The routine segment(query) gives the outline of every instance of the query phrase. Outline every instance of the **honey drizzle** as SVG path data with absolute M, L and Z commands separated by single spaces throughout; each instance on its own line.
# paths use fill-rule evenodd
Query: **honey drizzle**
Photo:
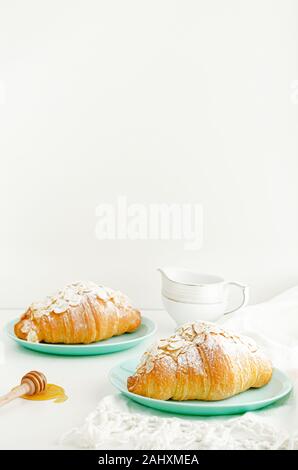
M 61 403 L 67 400 L 69 398 L 68 397 L 65 393 L 64 389 L 60 386 L 53 384 L 48 384 L 47 383 L 46 388 L 43 392 L 32 395 L 23 395 L 21 398 L 28 400 L 36 401 L 53 400 L 54 400 L 54 403 Z

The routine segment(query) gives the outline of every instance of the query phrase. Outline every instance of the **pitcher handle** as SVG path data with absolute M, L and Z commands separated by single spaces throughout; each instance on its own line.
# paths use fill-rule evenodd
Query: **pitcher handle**
M 224 313 L 224 315 L 230 314 L 234 312 L 247 305 L 249 298 L 249 286 L 245 284 L 240 283 L 240 282 L 233 281 L 229 281 L 225 284 L 228 285 L 233 285 L 238 287 L 242 289 L 242 300 L 241 304 L 237 307 L 229 311 Z

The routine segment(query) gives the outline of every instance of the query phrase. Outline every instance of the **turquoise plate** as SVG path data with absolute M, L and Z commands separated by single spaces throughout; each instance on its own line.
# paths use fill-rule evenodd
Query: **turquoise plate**
M 159 400 L 140 396 L 130 392 L 127 389 L 127 377 L 134 374 L 139 361 L 134 359 L 126 361 L 112 369 L 109 376 L 112 384 L 126 396 L 136 402 L 142 405 L 159 410 L 176 414 L 193 415 L 203 415 L 207 416 L 237 414 L 255 410 L 265 407 L 288 395 L 292 388 L 292 385 L 288 377 L 280 369 L 274 369 L 273 375 L 271 381 L 264 387 L 257 389 L 251 389 L 240 394 L 224 400 L 210 402 L 202 401 L 175 401 L 171 400 L 167 401 Z
M 85 345 L 84 344 L 74 345 L 58 344 L 36 343 L 26 341 L 18 338 L 14 333 L 14 324 L 20 319 L 15 319 L 7 324 L 6 330 L 10 338 L 11 338 L 23 347 L 39 352 L 43 353 L 59 355 L 75 355 L 79 356 L 90 355 L 100 355 L 125 350 L 134 347 L 151 336 L 156 332 L 156 326 L 153 321 L 146 317 L 142 316 L 142 322 L 138 330 L 132 333 L 126 333 L 120 336 L 116 336 L 109 339 Z

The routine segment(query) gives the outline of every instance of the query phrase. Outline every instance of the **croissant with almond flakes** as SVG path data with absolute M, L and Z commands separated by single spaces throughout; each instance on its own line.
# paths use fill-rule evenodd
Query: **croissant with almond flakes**
M 222 400 L 252 388 L 258 388 L 264 386 L 270 381 L 272 374 L 272 367 L 270 362 L 260 350 L 253 340 L 245 336 L 237 335 L 209 322 L 201 322 L 187 324 L 177 329 L 175 334 L 164 340 L 160 340 L 158 344 L 145 353 L 134 375 L 128 378 L 127 387 L 130 392 L 147 397 L 162 400 Z
M 46 298 L 43 302 L 33 303 L 21 317 L 14 327 L 15 335 L 21 339 L 33 342 L 76 344 L 87 344 L 106 339 L 129 332 L 135 331 L 141 325 L 141 315 L 139 311 L 133 308 L 125 295 L 89 281 L 85 282 L 80 281 L 66 286 L 56 294 Z

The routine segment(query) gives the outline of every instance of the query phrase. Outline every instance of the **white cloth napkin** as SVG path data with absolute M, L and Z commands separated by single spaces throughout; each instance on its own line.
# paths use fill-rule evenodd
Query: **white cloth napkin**
M 292 394 L 282 402 L 261 410 L 231 417 L 176 417 L 138 405 L 120 394 L 110 395 L 101 400 L 96 408 L 86 419 L 82 426 L 72 430 L 62 437 L 63 444 L 78 448 L 105 449 L 139 449 L 143 450 L 208 449 L 298 449 L 298 408 L 296 398 L 298 387 L 298 287 L 295 287 L 267 302 L 251 306 L 223 319 L 221 324 L 238 332 L 251 336 L 263 347 L 275 366 L 286 371 L 292 380 L 294 386 Z

